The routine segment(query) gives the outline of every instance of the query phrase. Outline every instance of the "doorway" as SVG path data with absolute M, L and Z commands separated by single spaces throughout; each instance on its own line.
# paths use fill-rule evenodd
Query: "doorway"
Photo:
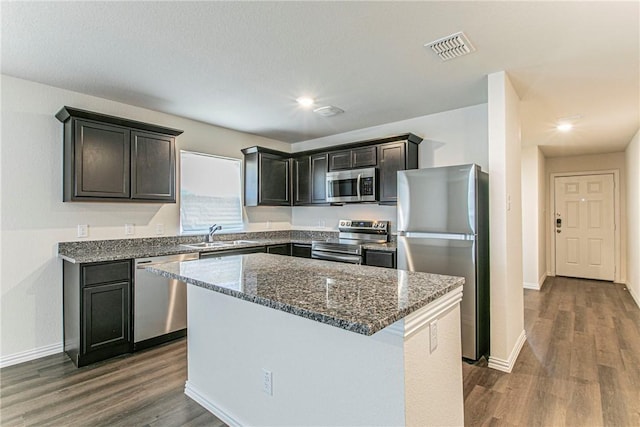
M 556 275 L 563 276 L 612 281 L 615 279 L 616 268 L 615 245 L 616 241 L 615 230 L 615 181 L 613 172 L 588 175 L 554 176 L 554 197 L 553 222 L 555 249 L 555 265 Z

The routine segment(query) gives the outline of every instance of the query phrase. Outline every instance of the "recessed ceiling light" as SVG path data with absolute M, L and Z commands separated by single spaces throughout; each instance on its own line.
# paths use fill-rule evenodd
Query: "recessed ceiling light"
M 557 130 L 561 131 L 562 132 L 567 132 L 571 130 L 574 126 L 576 122 L 582 118 L 582 116 L 580 115 L 572 115 L 574 116 L 560 118 L 557 120 L 557 124 L 556 126 Z
M 305 96 L 303 96 L 296 99 L 296 100 L 299 105 L 304 108 L 309 108 L 313 106 L 315 102 L 313 98 Z
M 557 130 L 564 132 L 568 132 L 569 131 L 573 128 L 573 124 L 569 123 L 561 123 L 557 125 Z
M 322 116 L 327 117 L 334 116 L 338 114 L 344 113 L 344 110 L 334 106 L 325 106 L 313 110 L 313 112 Z

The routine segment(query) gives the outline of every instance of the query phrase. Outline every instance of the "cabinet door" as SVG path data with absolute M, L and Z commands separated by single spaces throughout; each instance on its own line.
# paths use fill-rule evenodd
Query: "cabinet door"
M 273 245 L 270 245 L 266 247 L 266 252 L 272 254 L 286 255 L 290 255 L 290 244 L 277 244 Z
M 311 245 L 309 244 L 292 243 L 291 254 L 291 255 L 296 257 L 311 258 Z
M 379 190 L 380 202 L 397 202 L 397 172 L 405 169 L 405 143 L 390 143 L 379 146 L 380 157 L 379 172 L 379 180 L 380 178 Z
M 132 131 L 131 168 L 131 197 L 135 199 L 156 200 L 170 202 L 175 202 L 175 139 L 170 136 L 146 132 Z
M 317 204 L 326 203 L 326 183 L 327 161 L 327 153 L 323 153 L 311 156 L 311 203 Z
M 391 268 L 395 268 L 395 253 L 390 251 L 367 250 L 365 253 L 365 265 L 383 267 Z
M 329 171 L 331 171 L 351 168 L 351 149 L 346 151 L 332 152 L 328 154 L 329 164 Z
M 87 353 L 107 347 L 130 343 L 130 283 L 130 281 L 83 287 L 83 352 Z
M 352 167 L 355 168 L 368 167 L 372 167 L 377 165 L 377 146 L 370 146 L 352 150 Z
M 279 205 L 290 206 L 290 190 L 289 159 L 268 153 L 259 153 L 260 161 L 259 172 L 260 176 L 259 187 L 259 205 Z
M 293 174 L 294 196 L 294 200 L 293 198 L 294 205 L 302 205 L 311 203 L 311 159 L 308 155 L 303 157 L 293 159 Z
M 73 197 L 130 198 L 130 131 L 123 127 L 81 120 L 75 120 L 74 172 Z

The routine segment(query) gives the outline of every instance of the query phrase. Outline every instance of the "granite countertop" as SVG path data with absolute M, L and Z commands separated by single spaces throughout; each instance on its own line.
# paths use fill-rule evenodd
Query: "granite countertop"
M 323 231 L 287 230 L 286 231 L 254 232 L 216 235 L 216 241 L 227 241 L 231 244 L 217 247 L 195 248 L 184 246 L 186 244 L 192 244 L 204 241 L 204 235 L 125 239 L 61 242 L 58 243 L 58 256 L 66 261 L 74 263 L 87 263 L 170 255 L 192 253 L 222 251 L 279 244 L 292 243 L 311 244 L 312 240 L 322 240 L 336 237 L 338 232 Z M 364 245 L 364 249 L 373 249 L 395 251 L 396 247 L 394 243 Z M 250 241 L 233 244 L 234 240 L 247 240 Z
M 146 267 L 148 271 L 268 307 L 365 335 L 371 335 L 464 284 L 464 278 L 341 263 L 292 257 L 283 262 L 282 256 L 268 254 L 250 254 L 162 264 Z

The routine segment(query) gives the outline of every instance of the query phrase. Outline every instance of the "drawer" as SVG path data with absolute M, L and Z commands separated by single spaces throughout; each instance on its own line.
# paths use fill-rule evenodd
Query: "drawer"
M 86 286 L 92 285 L 100 283 L 105 283 L 119 281 L 129 281 L 131 277 L 131 265 L 129 260 L 124 261 L 108 262 L 104 263 L 84 265 L 82 269 L 83 281 L 83 285 Z

